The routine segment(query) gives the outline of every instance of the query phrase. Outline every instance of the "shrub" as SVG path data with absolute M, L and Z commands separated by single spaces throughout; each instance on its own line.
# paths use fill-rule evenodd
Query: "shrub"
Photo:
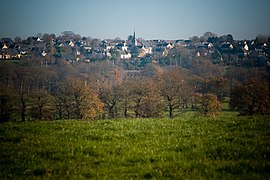
M 215 116 L 219 114 L 221 110 L 221 103 L 215 95 L 211 94 L 196 94 L 195 97 L 195 108 L 200 115 L 207 116 Z

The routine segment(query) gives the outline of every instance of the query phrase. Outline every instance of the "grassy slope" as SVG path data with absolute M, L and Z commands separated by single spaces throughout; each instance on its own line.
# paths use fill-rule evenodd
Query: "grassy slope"
M 237 117 L 228 113 L 217 118 L 201 118 L 190 115 L 172 120 L 168 119 L 138 119 L 90 122 L 72 121 L 35 122 L 17 123 L 8 123 L 0 124 L 0 179 L 7 178 L 24 178 L 28 177 L 57 178 L 70 178 L 74 179 L 87 178 L 105 178 L 109 179 L 116 178 L 120 179 L 143 178 L 191 179 L 210 178 L 218 179 L 222 178 L 267 179 L 270 175 L 270 122 L 269 117 Z

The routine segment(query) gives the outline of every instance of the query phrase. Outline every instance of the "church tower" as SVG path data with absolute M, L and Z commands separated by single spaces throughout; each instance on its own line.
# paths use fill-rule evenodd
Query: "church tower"
M 134 32 L 132 40 L 132 44 L 133 46 L 137 46 L 137 42 L 135 34 L 135 29 Z

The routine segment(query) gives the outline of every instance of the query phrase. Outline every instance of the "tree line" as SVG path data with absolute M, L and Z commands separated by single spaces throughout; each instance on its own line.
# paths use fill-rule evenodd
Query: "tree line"
M 124 118 L 155 118 L 167 116 L 171 118 L 184 111 L 189 110 L 193 110 L 204 116 L 209 116 L 218 115 L 224 102 L 228 102 L 231 108 L 237 110 L 243 114 L 270 114 L 269 105 L 270 105 L 269 72 L 263 68 L 226 67 L 213 64 L 208 60 L 203 58 L 199 58 L 194 59 L 190 68 L 185 68 L 175 65 L 162 67 L 156 64 L 150 64 L 143 70 L 138 71 L 135 75 L 131 76 L 118 65 L 109 61 L 103 61 L 89 64 L 83 63 L 71 64 L 61 61 L 50 63 L 34 60 L 25 61 L 5 62 L 0 62 L 0 122 L 13 121 L 43 120 L 66 119 L 84 119 L 86 120 Z

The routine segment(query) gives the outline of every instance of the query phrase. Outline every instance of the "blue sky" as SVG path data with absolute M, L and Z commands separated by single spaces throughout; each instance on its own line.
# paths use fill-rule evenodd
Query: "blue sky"
M 11 37 L 20 36 L 23 38 L 40 33 L 53 33 L 57 35 L 66 30 L 70 30 L 83 36 L 89 36 L 103 39 L 119 37 L 125 39 L 136 30 L 136 35 L 145 39 L 187 39 L 195 35 L 202 36 L 204 32 L 210 31 L 219 35 L 232 34 L 237 39 L 250 39 L 254 38 L 259 34 L 270 34 L 270 13 L 269 9 L 270 5 L 270 0 L 5 0 L 0 0 L 1 15 L 0 24 L 0 37 Z

